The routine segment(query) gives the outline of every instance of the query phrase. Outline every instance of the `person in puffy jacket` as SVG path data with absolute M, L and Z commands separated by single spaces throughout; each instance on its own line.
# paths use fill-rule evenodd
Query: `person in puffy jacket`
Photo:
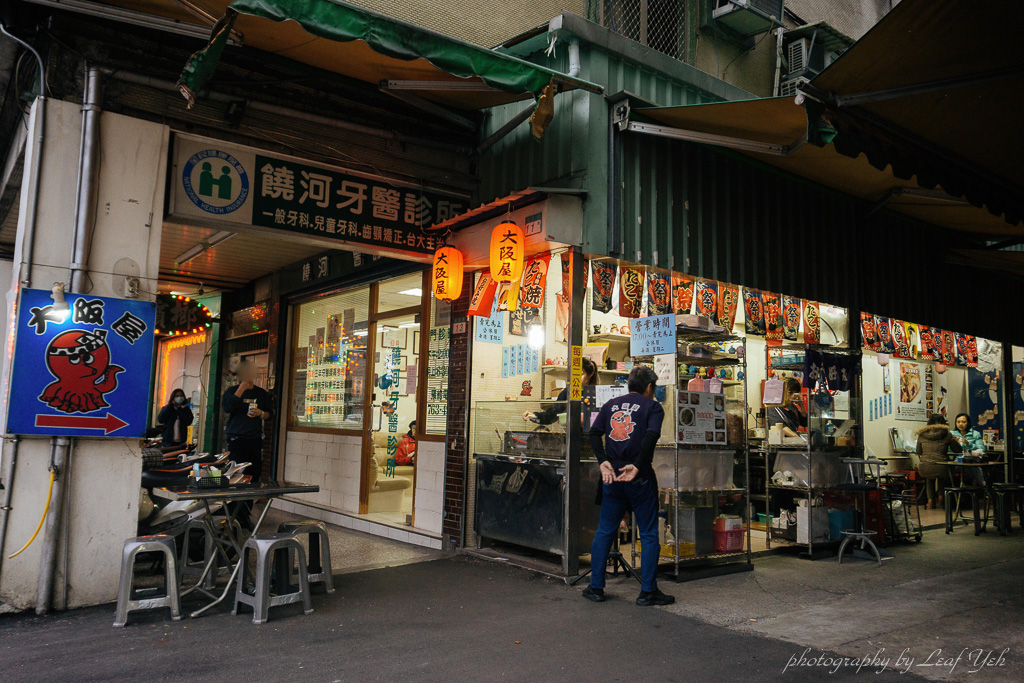
M 398 444 L 395 456 L 397 466 L 412 466 L 415 460 L 417 443 L 415 437 L 415 429 L 416 421 L 414 420 L 410 423 L 408 432 L 404 435 Z
M 962 450 L 960 444 L 953 436 L 944 416 L 935 413 L 928 421 L 928 425 L 915 431 L 918 438 L 916 452 L 921 459 L 917 470 L 926 483 L 927 509 L 933 509 L 943 506 L 943 498 L 938 484 L 939 480 L 948 476 L 948 468 L 940 463 L 949 461 L 949 453 L 959 454 Z

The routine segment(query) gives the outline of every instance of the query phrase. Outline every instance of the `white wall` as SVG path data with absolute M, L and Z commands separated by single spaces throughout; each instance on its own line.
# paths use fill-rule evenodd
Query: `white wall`
M 354 514 L 359 513 L 359 494 L 362 439 L 356 436 L 289 431 L 286 438 L 286 448 L 284 458 L 284 480 L 319 485 L 321 490 L 317 493 L 301 495 L 302 501 L 329 507 L 341 511 Z
M 415 527 L 436 534 L 441 534 L 442 530 L 445 474 L 445 444 L 441 442 L 433 442 L 419 441 L 417 445 L 416 475 L 415 482 Z
M 100 124 L 101 151 L 96 224 L 89 264 L 90 295 L 121 297 L 125 275 L 142 277 L 142 299 L 155 299 L 169 131 L 166 126 L 103 112 Z M 68 571 L 68 604 L 72 607 L 115 601 L 123 540 L 136 535 L 141 455 L 136 439 L 75 439 L 70 478 L 70 517 Z M 34 255 L 35 266 L 30 287 L 50 289 L 53 282 L 67 282 L 74 218 L 81 122 L 80 104 L 48 100 L 46 104 L 46 129 Z M 29 549 L 11 561 L 5 558 L 28 539 L 39 520 L 46 494 L 49 438 L 25 438 L 20 443 L 16 476 L 12 482 L 14 493 L 0 581 L 0 609 L 27 609 L 35 605 L 43 539 L 41 535 Z M 22 209 L 14 260 L 20 265 L 24 251 L 25 216 L 29 213 Z M 28 178 L 34 163 L 30 146 L 25 165 L 26 175 L 21 202 L 24 207 L 30 185 Z M 64 579 L 60 557 L 53 598 L 59 600 Z M 35 139 L 36 115 L 33 109 L 31 139 Z M 4 456 L 9 459 L 11 444 L 4 443 Z

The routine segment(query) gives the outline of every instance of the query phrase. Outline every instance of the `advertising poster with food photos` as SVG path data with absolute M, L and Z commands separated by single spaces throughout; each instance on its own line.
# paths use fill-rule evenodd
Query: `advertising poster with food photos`
M 677 421 L 677 441 L 682 444 L 705 445 L 726 444 L 726 402 L 724 394 L 680 390 L 678 394 Z

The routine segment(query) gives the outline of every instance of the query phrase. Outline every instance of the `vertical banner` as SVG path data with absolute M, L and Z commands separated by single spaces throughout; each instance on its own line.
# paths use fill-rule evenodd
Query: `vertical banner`
M 820 312 L 819 303 L 815 301 L 806 300 L 804 304 L 803 318 L 804 320 L 804 342 L 808 344 L 820 344 Z
M 903 321 L 891 319 L 891 330 L 894 350 L 893 357 L 908 359 L 910 358 L 909 347 L 905 325 Z
M 920 355 L 923 360 L 934 360 L 933 347 L 932 327 L 921 325 L 919 329 L 920 331 Z
M 497 284 L 488 273 L 483 273 L 471 298 L 469 308 L 468 315 L 473 316 L 481 316 L 490 317 L 497 289 Z
M 802 299 L 790 297 L 784 297 L 783 314 L 784 338 L 788 341 L 798 341 L 799 337 L 799 330 L 801 317 Z
M 756 289 L 744 288 L 743 293 L 745 317 L 745 330 L 747 335 L 765 336 L 765 322 L 761 291 Z
M 943 355 L 943 362 L 949 366 L 956 366 L 956 347 L 954 333 L 944 329 L 942 333 L 943 341 L 942 345 Z
M 976 336 L 967 335 L 967 366 L 974 368 L 978 367 L 978 345 Z
M 547 254 L 530 260 L 526 265 L 521 280 L 521 286 L 519 298 L 521 307 L 541 308 L 544 301 L 545 286 L 549 265 L 550 255 Z
M 765 332 L 766 338 L 770 341 L 782 341 L 784 337 L 784 328 L 780 295 L 772 292 L 762 291 L 761 295 L 763 304 L 763 313 L 765 324 Z
M 726 330 L 731 332 L 734 326 L 739 300 L 739 289 L 737 286 L 720 283 L 719 288 L 718 324 Z
M 878 351 L 881 353 L 891 354 L 895 351 L 891 333 L 890 321 L 887 317 L 875 316 L 875 325 L 879 343 L 879 347 Z
M 861 322 L 861 328 L 862 348 L 878 352 L 880 347 L 876 329 L 874 316 L 868 313 L 862 311 L 860 314 Z
M 920 339 L 919 326 L 912 323 L 905 323 L 907 343 L 909 348 L 909 358 L 912 360 L 916 360 L 920 355 L 920 346 L 919 341 Z
M 672 275 L 672 301 L 673 313 L 678 314 L 687 314 L 691 313 L 694 291 L 694 281 L 692 277 Z
M 571 347 L 570 364 L 570 383 L 569 400 L 577 401 L 582 399 L 582 359 L 583 357 L 582 346 L 574 345 Z
M 968 367 L 968 345 L 966 335 L 959 333 L 954 333 L 956 360 L 956 365 L 962 367 Z
M 633 268 L 622 268 L 620 272 L 619 315 L 628 318 L 639 318 L 641 314 L 645 276 L 643 271 Z
M 509 377 L 510 372 L 509 361 L 509 356 L 510 356 L 508 347 L 503 347 L 502 352 L 502 377 L 505 378 Z
M 664 274 L 648 272 L 647 279 L 648 316 L 664 315 L 672 312 L 671 287 L 669 276 Z
M 615 281 L 616 265 L 602 262 L 593 262 L 591 266 L 593 277 L 593 296 L 592 309 L 606 314 L 611 310 L 613 289 Z
M 696 314 L 710 318 L 712 322 L 717 323 L 718 311 L 718 283 L 710 280 L 701 279 L 696 281 L 695 288 Z

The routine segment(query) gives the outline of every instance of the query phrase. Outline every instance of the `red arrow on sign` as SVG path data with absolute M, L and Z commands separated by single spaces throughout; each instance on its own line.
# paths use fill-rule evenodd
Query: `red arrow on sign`
M 97 417 L 62 415 L 36 415 L 35 427 L 56 428 L 89 429 L 103 430 L 105 436 L 124 427 L 129 424 L 109 413 L 103 416 Z

